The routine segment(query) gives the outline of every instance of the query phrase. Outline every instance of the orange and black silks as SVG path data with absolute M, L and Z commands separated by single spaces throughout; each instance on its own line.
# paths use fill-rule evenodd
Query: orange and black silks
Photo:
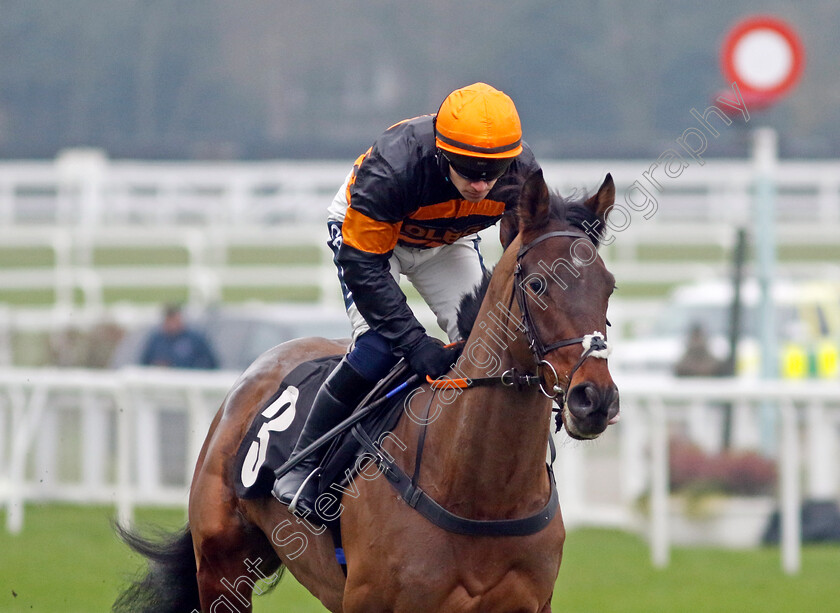
M 483 200 L 476 203 L 465 200 L 449 180 L 447 164 L 440 159 L 435 145 L 434 116 L 427 115 L 401 122 L 390 128 L 357 160 L 347 188 L 348 208 L 342 226 L 342 241 L 336 260 L 358 309 L 372 329 L 388 339 L 396 355 L 405 356 L 427 333 L 412 313 L 401 290 L 390 274 L 389 259 L 396 245 L 422 249 L 446 245 L 495 224 L 505 212 L 515 208 L 521 185 L 539 166 L 527 144 Z

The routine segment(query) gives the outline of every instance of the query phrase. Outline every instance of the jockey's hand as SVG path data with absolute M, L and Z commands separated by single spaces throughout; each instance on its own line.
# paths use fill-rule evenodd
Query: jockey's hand
M 460 352 L 460 348 L 446 348 L 437 340 L 427 335 L 406 357 L 413 371 L 423 378 L 427 376 L 436 379 L 449 371 L 457 359 Z

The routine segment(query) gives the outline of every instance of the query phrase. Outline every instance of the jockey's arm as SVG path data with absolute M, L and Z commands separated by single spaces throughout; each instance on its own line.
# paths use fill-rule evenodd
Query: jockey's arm
M 344 281 L 353 296 L 353 301 L 370 327 L 389 341 L 396 355 L 405 356 L 427 336 L 424 328 L 416 318 L 408 305 L 404 294 L 390 273 L 389 259 L 392 251 L 381 253 L 373 253 L 362 250 L 348 242 L 346 234 L 339 250 L 338 262 L 344 272 Z

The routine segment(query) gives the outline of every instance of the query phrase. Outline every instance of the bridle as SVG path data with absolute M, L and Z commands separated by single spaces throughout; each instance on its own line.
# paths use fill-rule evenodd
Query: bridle
M 521 312 L 522 321 L 518 322 L 510 315 L 513 324 L 524 332 L 537 363 L 537 374 L 521 373 L 511 369 L 499 376 L 470 379 L 427 379 L 434 390 L 453 388 L 465 389 L 481 385 L 502 385 L 516 388 L 537 384 L 543 394 L 557 402 L 560 412 L 556 419 L 558 432 L 562 422 L 562 411 L 566 401 L 566 396 L 574 374 L 587 358 L 593 357 L 606 359 L 610 349 L 603 333 L 595 332 L 579 337 L 559 340 L 546 344 L 540 339 L 527 303 L 523 282 L 522 258 L 537 244 L 554 237 L 586 237 L 583 233 L 566 231 L 546 232 L 519 249 L 514 276 L 514 286 L 508 306 L 508 315 L 515 296 Z M 559 500 L 553 472 L 547 463 L 547 469 L 551 492 L 548 502 L 538 513 L 521 519 L 491 520 L 479 520 L 462 517 L 447 510 L 430 497 L 419 485 L 419 475 L 426 432 L 425 426 L 420 429 L 416 453 L 414 475 L 410 476 L 391 458 L 380 452 L 374 442 L 358 427 L 353 430 L 354 435 L 366 451 L 372 454 L 380 468 L 404 501 L 438 527 L 454 533 L 477 536 L 521 536 L 535 534 L 543 529 L 552 521 L 559 506 Z M 582 354 L 567 376 L 566 387 L 560 386 L 556 371 L 545 358 L 550 351 L 580 343 L 583 347 Z M 554 381 L 550 390 L 546 390 L 546 383 L 539 371 L 546 367 L 551 370 Z M 433 393 L 426 408 L 426 421 L 435 395 Z M 552 463 L 554 455 L 553 439 L 549 438 L 552 451 Z
M 473 387 L 500 384 L 504 386 L 520 388 L 528 386 L 538 385 L 543 395 L 555 401 L 561 411 L 563 409 L 568 391 L 575 373 L 589 357 L 606 359 L 611 350 L 604 333 L 597 331 L 577 337 L 558 340 L 547 344 L 538 336 L 524 287 L 525 281 L 522 259 L 532 248 L 546 240 L 558 237 L 583 238 L 589 240 L 588 236 L 582 232 L 568 231 L 554 231 L 544 233 L 532 241 L 521 246 L 517 254 L 514 275 L 514 285 L 508 305 L 508 314 L 515 298 L 522 317 L 522 322 L 513 322 L 525 335 L 536 362 L 536 374 L 519 372 L 514 369 L 507 370 L 500 376 L 465 379 L 454 379 L 444 378 L 428 381 L 434 389 L 465 389 Z M 560 385 L 561 380 L 555 369 L 544 357 L 552 351 L 581 343 L 582 352 L 578 360 L 565 377 L 565 386 Z M 540 372 L 550 370 L 553 383 L 549 384 Z
M 532 241 L 520 247 L 516 260 L 514 275 L 514 286 L 511 297 L 511 301 L 516 298 L 520 311 L 525 334 L 530 348 L 536 360 L 541 391 L 544 395 L 555 400 L 562 407 L 574 374 L 588 357 L 592 357 L 606 359 L 611 349 L 606 340 L 604 333 L 596 331 L 578 337 L 558 340 L 547 344 L 539 337 L 529 306 L 524 286 L 524 271 L 522 265 L 522 259 L 532 248 L 546 240 L 557 237 L 583 238 L 590 240 L 585 233 L 570 231 L 553 231 L 542 234 Z M 560 379 L 551 363 L 544 359 L 547 354 L 557 349 L 581 343 L 583 350 L 581 356 L 566 377 L 566 388 L 559 386 Z M 546 390 L 546 381 L 539 373 L 544 368 L 550 369 L 554 383 L 550 390 Z

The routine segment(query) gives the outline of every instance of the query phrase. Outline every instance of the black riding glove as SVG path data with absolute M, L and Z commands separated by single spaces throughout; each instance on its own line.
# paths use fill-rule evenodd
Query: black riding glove
M 458 358 L 459 348 L 446 348 L 439 341 L 427 335 L 406 357 L 413 371 L 422 377 L 428 376 L 434 379 L 448 372 Z

